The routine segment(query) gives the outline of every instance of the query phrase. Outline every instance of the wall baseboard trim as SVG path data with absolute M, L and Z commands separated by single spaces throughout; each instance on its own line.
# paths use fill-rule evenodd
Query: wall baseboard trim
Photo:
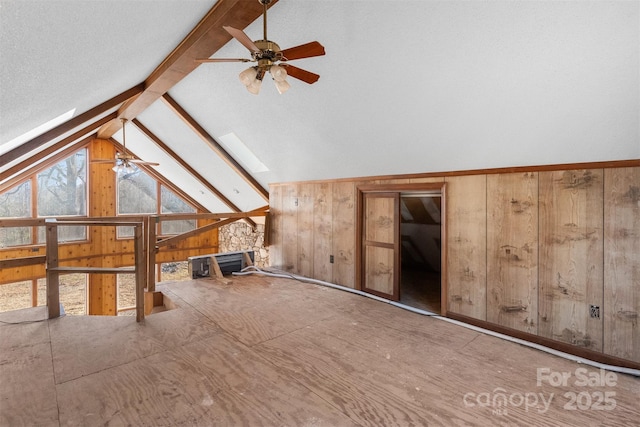
M 620 358 L 595 351 L 575 346 L 536 335 L 524 332 L 467 316 L 451 312 L 447 312 L 446 317 L 455 320 L 485 329 L 537 344 L 569 354 L 591 360 L 599 363 L 633 369 L 640 369 L 640 363 Z

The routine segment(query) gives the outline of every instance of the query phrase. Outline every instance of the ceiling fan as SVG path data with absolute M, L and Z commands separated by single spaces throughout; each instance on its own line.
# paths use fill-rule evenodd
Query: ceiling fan
M 243 71 L 239 74 L 240 81 L 247 87 L 248 92 L 258 95 L 262 81 L 267 72 L 270 73 L 280 94 L 284 93 L 290 86 L 286 79 L 288 75 L 309 84 L 313 84 L 319 79 L 319 75 L 285 63 L 292 60 L 320 56 L 325 54 L 324 48 L 319 42 L 315 41 L 283 50 L 274 42 L 267 39 L 267 7 L 273 0 L 257 0 L 263 7 L 263 39 L 252 41 L 244 31 L 228 26 L 222 26 L 226 31 L 250 51 L 252 59 L 242 58 L 215 58 L 195 59 L 200 63 L 210 62 L 254 62 L 258 64 Z
M 92 161 L 92 163 L 111 163 L 115 166 L 111 169 L 116 173 L 120 171 L 130 173 L 135 171 L 134 165 L 138 165 L 159 166 L 159 163 L 143 161 L 135 158 L 132 154 L 128 153 L 126 147 L 126 136 L 125 132 L 127 119 L 121 117 L 122 125 L 123 138 L 122 142 L 124 151 L 116 153 L 115 159 L 97 159 Z

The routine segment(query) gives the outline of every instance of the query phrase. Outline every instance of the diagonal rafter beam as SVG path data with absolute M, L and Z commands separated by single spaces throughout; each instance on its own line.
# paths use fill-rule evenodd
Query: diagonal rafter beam
M 144 92 L 138 97 L 123 105 L 118 112 L 118 118 L 126 118 L 131 120 L 137 116 L 201 64 L 195 61 L 196 58 L 207 58 L 214 54 L 232 38 L 228 32 L 224 30 L 222 26 L 231 26 L 238 29 L 243 29 L 262 15 L 262 6 L 257 0 L 218 0 L 209 12 L 174 50 L 151 74 L 144 82 L 145 86 Z M 121 120 L 115 120 L 102 127 L 98 133 L 98 138 L 107 139 L 113 136 L 121 127 Z M 273 6 L 278 0 L 272 0 L 269 7 Z
M 269 201 L 269 192 L 241 165 L 230 155 L 227 152 L 212 136 L 171 97 L 167 94 L 163 94 L 162 99 L 166 105 L 170 107 L 195 133 L 209 145 L 220 157 L 223 160 L 261 196 L 267 201 Z
M 241 212 L 241 209 L 238 207 L 221 192 L 200 174 L 191 166 L 182 159 L 155 134 L 137 119 L 133 119 L 132 123 L 161 149 L 168 155 L 171 157 L 204 186 L 215 195 L 234 212 Z M 252 228 L 256 228 L 256 223 L 249 218 L 245 220 Z

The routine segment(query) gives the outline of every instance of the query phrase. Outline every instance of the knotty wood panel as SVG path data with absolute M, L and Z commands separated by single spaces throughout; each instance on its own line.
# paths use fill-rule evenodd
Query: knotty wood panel
M 313 278 L 329 282 L 333 281 L 332 266 L 330 262 L 330 256 L 333 255 L 332 248 L 332 220 L 333 198 L 333 185 L 330 183 L 321 183 L 315 186 L 313 214 L 314 212 L 313 229 Z
M 339 182 L 333 184 L 333 253 L 334 257 L 333 276 L 334 283 L 353 288 L 355 287 L 355 249 L 356 245 L 355 234 L 356 188 L 354 182 Z
M 269 194 L 270 202 L 269 218 L 271 230 L 269 253 L 269 262 L 271 267 L 281 268 L 283 262 L 282 231 L 282 219 L 283 215 L 282 210 L 282 186 L 271 186 Z
M 298 186 L 297 204 L 297 273 L 305 277 L 313 277 L 314 248 L 313 244 L 314 228 L 313 220 L 314 218 L 314 184 L 305 183 Z
M 632 168 L 606 169 L 604 175 L 604 309 L 604 352 L 622 358 L 640 362 L 640 326 L 638 322 L 640 314 L 640 167 Z
M 539 204 L 540 233 L 539 288 L 539 335 L 596 351 L 602 351 L 603 323 L 601 318 L 589 318 L 590 305 L 598 306 L 603 313 L 603 171 L 596 169 L 584 170 L 541 172 L 539 176 L 540 199 Z
M 298 249 L 297 247 L 298 239 L 297 235 L 298 231 L 298 219 L 297 212 L 298 208 L 297 185 L 293 184 L 282 187 L 282 201 L 282 252 L 283 256 L 282 269 L 292 273 L 298 273 Z
M 486 222 L 487 218 L 486 207 L 486 175 L 451 177 L 446 178 L 447 188 L 447 234 L 448 254 L 447 259 L 448 311 L 457 313 L 482 320 L 486 320 Z
M 529 333 L 537 333 L 538 303 L 538 240 L 538 177 L 536 172 L 489 175 L 487 179 L 487 321 Z

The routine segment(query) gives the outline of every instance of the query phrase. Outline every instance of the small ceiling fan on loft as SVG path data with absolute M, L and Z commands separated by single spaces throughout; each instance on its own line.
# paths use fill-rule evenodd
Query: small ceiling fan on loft
M 110 163 L 114 164 L 113 171 L 117 173 L 121 171 L 127 173 L 135 172 L 134 165 L 138 165 L 159 166 L 159 163 L 143 161 L 144 160 L 137 159 L 131 154 L 127 152 L 126 145 L 126 134 L 125 132 L 127 120 L 126 118 L 121 118 L 123 135 L 122 136 L 123 151 L 116 153 L 115 159 L 100 159 L 92 160 L 92 163 Z
M 325 55 L 324 47 L 319 42 L 315 41 L 283 50 L 274 42 L 267 39 L 267 7 L 273 0 L 257 0 L 263 7 L 263 39 L 252 41 L 244 31 L 228 26 L 222 26 L 226 31 L 250 51 L 252 59 L 242 58 L 213 58 L 195 59 L 200 63 L 212 62 L 254 62 L 258 64 L 250 67 L 239 74 L 240 79 L 250 93 L 258 95 L 263 79 L 267 72 L 270 73 L 280 94 L 284 93 L 290 88 L 290 84 L 285 80 L 288 75 L 309 84 L 313 84 L 319 79 L 319 75 L 291 65 L 284 63 L 293 60 Z

